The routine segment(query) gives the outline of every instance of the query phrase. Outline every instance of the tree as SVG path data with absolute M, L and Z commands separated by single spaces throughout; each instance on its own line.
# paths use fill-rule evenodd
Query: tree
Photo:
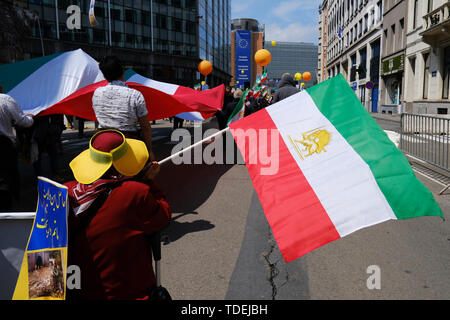
M 30 35 L 32 23 L 35 21 L 35 15 L 26 9 L 15 6 L 12 0 L 4 0 L 0 12 L 0 63 L 8 63 L 24 59 L 23 55 L 24 51 L 23 45 L 26 43 L 26 38 Z

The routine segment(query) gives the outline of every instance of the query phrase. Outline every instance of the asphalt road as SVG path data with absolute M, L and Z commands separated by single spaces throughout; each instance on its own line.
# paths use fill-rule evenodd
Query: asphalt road
M 168 184 L 164 187 L 174 208 L 174 220 L 165 232 L 168 239 L 163 247 L 162 281 L 175 299 L 255 299 L 260 300 L 281 299 L 285 300 L 298 299 L 450 299 L 450 225 L 438 217 L 419 218 L 402 221 L 389 221 L 357 232 L 320 248 L 288 264 L 282 258 L 261 207 L 258 197 L 254 191 L 244 165 L 229 166 L 183 165 L 163 169 L 160 177 Z M 445 214 L 450 211 L 450 193 L 438 196 L 441 186 L 418 174 L 419 179 L 432 191 Z M 380 269 L 381 289 L 368 289 L 367 282 L 371 265 Z M 388 131 L 396 127 L 395 123 L 386 121 Z M 174 174 L 179 184 L 173 183 Z
M 173 220 L 163 232 L 162 259 L 162 283 L 169 291 L 174 299 L 191 299 L 195 300 L 224 299 L 288 300 L 295 299 L 450 299 L 450 224 L 436 217 L 428 217 L 399 221 L 389 221 L 356 232 L 344 238 L 331 243 L 287 264 L 282 258 L 244 165 L 168 164 L 163 165 L 157 180 L 167 195 L 173 211 Z M 442 186 L 418 174 L 418 178 L 431 190 L 447 217 L 450 207 L 450 191 L 438 196 Z M 67 161 L 86 148 L 86 139 L 69 139 L 65 146 L 63 161 Z M 381 288 L 369 290 L 367 286 L 368 268 L 374 265 L 379 267 L 381 279 Z M 174 143 L 162 139 L 154 148 L 156 159 L 162 159 L 171 154 Z M 396 123 L 384 120 L 379 123 L 384 129 L 394 131 Z M 169 135 L 170 129 L 161 125 L 160 129 L 155 126 L 154 137 L 159 129 L 162 137 Z M 33 211 L 36 203 L 28 199 L 29 204 L 22 203 L 23 211 Z M 33 187 L 28 184 L 26 188 L 32 193 Z M 207 126 L 216 126 L 214 121 Z

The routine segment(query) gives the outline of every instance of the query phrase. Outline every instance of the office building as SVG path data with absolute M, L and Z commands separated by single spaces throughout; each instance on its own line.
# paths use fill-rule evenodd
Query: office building
M 14 5 L 35 14 L 36 19 L 31 22 L 31 29 L 27 40 L 23 44 L 24 59 L 81 48 L 97 60 L 108 54 L 115 54 L 125 63 L 126 67 L 153 79 L 188 86 L 192 86 L 203 79 L 197 69 L 199 62 L 204 59 L 210 60 L 214 67 L 212 74 L 208 76 L 207 81 L 210 87 L 230 82 L 230 28 L 231 0 L 99 0 L 95 1 L 94 12 L 98 25 L 91 26 L 89 20 L 90 0 L 13 0 Z M 75 25 L 78 12 L 81 17 L 79 26 Z
M 404 90 L 405 86 L 404 79 L 404 64 L 406 45 L 407 6 L 407 0 L 384 0 L 383 7 L 383 27 L 382 42 L 380 91 L 380 106 L 379 111 L 382 113 L 397 114 L 403 112 L 402 107 L 404 99 Z
M 367 110 L 373 112 L 378 112 L 380 63 L 383 7 L 382 0 L 329 0 L 322 3 L 322 10 L 326 10 L 328 16 L 327 25 L 322 27 L 327 29 L 326 53 L 327 58 L 326 69 L 321 71 L 323 77 L 329 78 L 341 73 L 347 80 Z M 326 3 L 327 9 L 323 8 Z
M 327 42 L 328 32 L 327 34 L 328 29 L 327 24 L 328 26 L 328 0 L 324 0 L 323 3 L 319 7 L 319 26 L 318 49 L 318 56 L 317 77 L 317 81 L 321 82 L 327 79 L 326 74 L 327 76 Z
M 283 74 L 288 73 L 293 76 L 297 73 L 303 73 L 307 71 L 311 73 L 312 77 L 308 82 L 305 82 L 305 87 L 312 86 L 317 80 L 318 50 L 318 46 L 312 43 L 294 42 L 276 42 L 276 46 L 272 46 L 271 42 L 267 41 L 265 44 L 265 48 L 271 52 L 272 59 L 270 64 L 266 66 L 268 79 L 280 80 Z
M 407 43 L 405 63 L 405 112 L 425 114 L 448 114 L 450 105 L 449 94 L 450 60 L 450 0 L 409 0 L 407 15 Z
M 231 86 L 240 87 L 240 88 L 253 86 L 256 80 L 257 76 L 263 74 L 263 68 L 255 63 L 254 56 L 257 51 L 263 48 L 264 42 L 264 26 L 260 26 L 258 21 L 254 19 L 240 18 L 242 19 L 233 19 L 231 22 L 231 72 L 232 78 L 230 84 Z

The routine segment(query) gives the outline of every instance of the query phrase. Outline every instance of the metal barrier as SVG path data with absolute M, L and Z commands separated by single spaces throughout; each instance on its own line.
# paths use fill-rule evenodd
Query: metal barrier
M 426 115 L 403 113 L 401 116 L 401 126 L 400 149 L 409 154 L 417 158 L 450 172 L 449 159 L 450 153 L 449 149 L 450 145 L 450 118 L 446 118 Z
M 450 174 L 449 158 L 450 154 L 449 147 L 450 149 L 450 118 L 439 117 L 435 116 L 415 114 L 403 113 L 401 116 L 400 143 L 399 148 L 406 153 L 410 155 L 435 166 L 444 170 Z

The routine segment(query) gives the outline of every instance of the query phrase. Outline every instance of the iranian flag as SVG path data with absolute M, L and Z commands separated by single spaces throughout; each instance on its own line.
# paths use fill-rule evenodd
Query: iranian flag
M 135 84 L 140 84 L 147 88 L 137 87 L 135 88 L 142 92 L 145 99 L 147 96 L 150 105 L 149 112 L 149 117 L 156 120 L 175 115 L 180 118 L 191 121 L 202 121 L 215 115 L 216 112 L 222 108 L 225 89 L 224 84 L 208 90 L 198 91 L 198 90 L 174 84 L 154 80 L 143 76 L 131 69 L 127 69 L 124 75 L 124 78 L 131 88 Z M 187 111 L 176 114 L 170 111 L 174 110 Z M 160 101 L 155 101 L 156 98 Z
M 231 123 L 241 119 L 244 117 L 245 109 L 245 103 L 247 96 L 249 92 L 249 89 L 246 89 L 244 93 L 242 95 L 235 107 L 235 108 L 229 117 L 229 119 L 227 121 L 227 125 L 231 124 Z
M 264 83 L 267 79 L 267 71 L 264 71 L 264 72 L 260 80 L 260 83 Z
M 78 90 L 99 81 L 104 80 L 103 76 L 98 67 L 98 62 L 81 49 L 70 51 L 57 53 L 47 56 L 30 59 L 0 66 L 0 82 L 3 86 L 3 91 L 14 98 L 25 113 L 36 114 L 53 106 Z M 74 110 L 81 107 L 78 105 L 73 105 Z M 68 109 L 66 114 L 72 114 Z
M 361 229 L 392 219 L 405 219 L 422 216 L 444 216 L 429 190 L 418 180 L 404 155 L 400 152 L 361 104 L 343 76 L 340 75 L 303 91 L 231 124 L 230 129 L 243 156 L 266 216 L 285 261 L 289 262 L 319 247 Z M 271 163 L 260 154 L 271 154 Z
M 97 88 L 108 84 L 100 70 L 97 61 L 81 49 L 57 53 L 47 56 L 30 59 L 0 66 L 0 83 L 3 87 L 3 91 L 14 98 L 24 112 L 40 116 L 54 114 L 63 114 L 76 116 L 90 120 L 96 120 L 95 114 L 92 107 L 92 95 Z M 203 119 L 211 117 L 222 108 L 225 87 L 221 85 L 215 88 L 200 92 L 193 89 L 174 84 L 157 81 L 144 77 L 131 70 L 126 70 L 125 79 L 129 87 L 141 91 L 147 104 L 149 121 L 166 118 L 185 112 Z

